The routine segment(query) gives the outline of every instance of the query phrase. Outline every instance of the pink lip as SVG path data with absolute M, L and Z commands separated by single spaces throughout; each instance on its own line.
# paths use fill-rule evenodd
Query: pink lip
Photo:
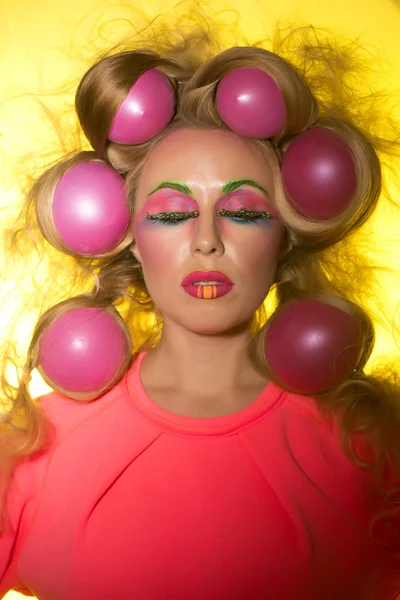
M 226 295 L 233 287 L 233 282 L 224 274 L 218 271 L 194 271 L 183 279 L 182 284 L 184 291 L 193 297 L 201 299 L 214 299 Z M 215 281 L 219 283 L 217 285 L 203 286 L 197 286 L 193 284 L 202 281 Z
M 228 285 L 233 286 L 233 282 L 224 274 L 218 271 L 194 271 L 185 277 L 182 282 L 182 286 L 185 287 L 191 285 L 200 281 L 217 281 L 224 284 Z

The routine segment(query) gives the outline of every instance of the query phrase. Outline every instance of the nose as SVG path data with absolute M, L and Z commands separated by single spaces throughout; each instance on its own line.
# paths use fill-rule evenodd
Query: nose
M 195 229 L 191 245 L 191 251 L 193 255 L 197 255 L 201 254 L 206 255 L 222 255 L 225 250 L 222 238 L 218 228 L 215 216 L 212 214 L 207 214 L 203 211 L 196 220 Z

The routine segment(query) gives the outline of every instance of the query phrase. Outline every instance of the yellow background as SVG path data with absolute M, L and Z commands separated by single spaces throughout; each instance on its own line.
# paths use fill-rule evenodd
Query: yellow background
M 89 46 L 99 25 L 118 17 L 130 17 L 129 5 L 136 6 L 132 3 L 96 2 L 92 0 L 0 0 L 0 96 L 3 101 L 11 95 L 38 89 L 57 88 L 65 81 L 81 75 L 84 69 L 81 59 L 89 57 Z M 400 3 L 393 0 L 232 0 L 228 2 L 210 2 L 211 7 L 237 10 L 241 18 L 241 27 L 251 41 L 264 36 L 270 32 L 278 19 L 301 24 L 312 24 L 317 27 L 327 27 L 347 36 L 360 38 L 361 43 L 369 44 L 378 50 L 383 61 L 382 84 L 384 88 L 400 89 Z M 18 158 L 27 152 L 44 149 L 49 130 L 39 110 L 24 100 L 4 102 L 0 105 L 0 207 L 3 223 L 7 223 L 15 214 L 15 200 L 17 196 L 17 186 L 13 176 L 19 162 Z M 168 0 L 147 0 L 139 4 L 146 5 L 146 14 L 168 13 L 176 2 Z M 389 266 L 400 265 L 398 247 L 396 253 L 390 251 L 387 258 Z M 399 289 L 392 281 L 388 285 L 388 294 L 396 300 L 399 296 Z M 0 292 L 4 299 L 9 291 L 18 286 L 15 280 L 9 282 Z M 0 336 L 4 334 L 8 315 L 3 312 L 0 316 Z M 114 35 L 124 31 L 124 21 L 115 22 Z M 388 237 L 398 236 L 398 230 L 388 228 Z M 6 598 L 20 597 L 14 592 L 10 592 Z

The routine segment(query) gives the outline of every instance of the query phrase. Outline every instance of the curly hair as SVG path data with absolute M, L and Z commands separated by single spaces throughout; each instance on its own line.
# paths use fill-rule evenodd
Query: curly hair
M 267 51 L 261 44 L 222 49 L 206 29 L 189 32 L 174 42 L 166 42 L 162 36 L 149 35 L 149 44 L 132 43 L 112 50 L 98 59 L 85 74 L 77 88 L 75 106 L 81 127 L 93 149 L 73 151 L 44 171 L 31 187 L 22 212 L 23 225 L 16 225 L 9 238 L 10 246 L 15 249 L 29 233 L 37 245 L 44 244 L 38 233 L 57 250 L 69 256 L 77 271 L 73 286 L 81 292 L 45 310 L 36 325 L 17 387 L 7 380 L 5 360 L 1 384 L 9 404 L 2 416 L 0 451 L 2 470 L 1 493 L 2 501 L 17 463 L 45 448 L 49 439 L 50 426 L 37 401 L 30 396 L 29 385 L 32 370 L 38 366 L 38 340 L 43 330 L 65 311 L 78 306 L 97 306 L 113 312 L 132 341 L 131 353 L 114 379 L 102 393 L 117 383 L 140 350 L 156 346 L 162 330 L 162 320 L 155 310 L 137 261 L 130 250 L 133 235 L 129 232 L 114 250 L 94 257 L 77 255 L 64 244 L 54 225 L 51 207 L 54 189 L 64 173 L 73 166 L 88 159 L 105 161 L 123 176 L 130 213 L 134 215 L 136 185 L 147 157 L 158 142 L 173 131 L 183 128 L 227 129 L 215 107 L 215 93 L 218 82 L 226 73 L 237 67 L 252 66 L 268 72 L 278 84 L 286 103 L 287 119 L 283 130 L 270 141 L 251 140 L 261 150 L 273 171 L 276 201 L 291 248 L 278 264 L 275 283 L 271 292 L 278 310 L 293 299 L 314 298 L 339 306 L 359 319 L 362 331 L 363 349 L 358 365 L 352 374 L 333 389 L 314 396 L 317 407 L 323 417 L 338 427 L 340 443 L 345 456 L 361 467 L 372 471 L 383 502 L 371 525 L 371 537 L 374 521 L 400 513 L 397 505 L 400 489 L 397 485 L 400 467 L 400 385 L 395 363 L 388 361 L 367 374 L 366 367 L 375 343 L 374 315 L 369 306 L 373 293 L 374 266 L 357 233 L 373 213 L 382 194 L 382 163 L 397 152 L 395 142 L 377 134 L 370 96 L 366 105 L 367 120 L 352 86 L 352 65 L 358 56 L 352 44 L 335 45 L 328 36 L 310 27 L 288 33 L 278 32 Z M 286 199 L 280 175 L 280 165 L 291 140 L 301 132 L 316 125 L 332 130 L 345 139 L 353 154 L 357 173 L 357 189 L 353 200 L 341 214 L 329 220 L 318 221 L 299 215 Z M 153 66 L 162 71 L 170 78 L 177 97 L 177 111 L 170 125 L 151 141 L 135 146 L 122 146 L 106 139 L 117 109 L 138 77 Z M 264 304 L 254 316 L 252 323 L 254 356 L 273 379 L 261 347 L 267 326 L 267 311 Z M 359 453 L 359 435 L 368 439 L 369 453 Z M 76 401 L 89 401 L 93 398 L 76 395 Z M 7 516 L 2 505 L 2 518 Z

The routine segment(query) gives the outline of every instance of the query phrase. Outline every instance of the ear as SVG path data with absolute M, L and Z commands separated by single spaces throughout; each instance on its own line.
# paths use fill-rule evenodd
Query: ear
M 292 249 L 293 248 L 293 244 L 290 239 L 289 234 L 289 233 L 285 227 L 284 233 L 282 237 L 282 241 L 279 253 L 279 261 L 283 259 L 285 255 L 289 253 Z
M 139 263 L 141 263 L 141 256 L 135 240 L 134 240 L 132 244 L 130 246 L 130 250 L 131 252 Z

